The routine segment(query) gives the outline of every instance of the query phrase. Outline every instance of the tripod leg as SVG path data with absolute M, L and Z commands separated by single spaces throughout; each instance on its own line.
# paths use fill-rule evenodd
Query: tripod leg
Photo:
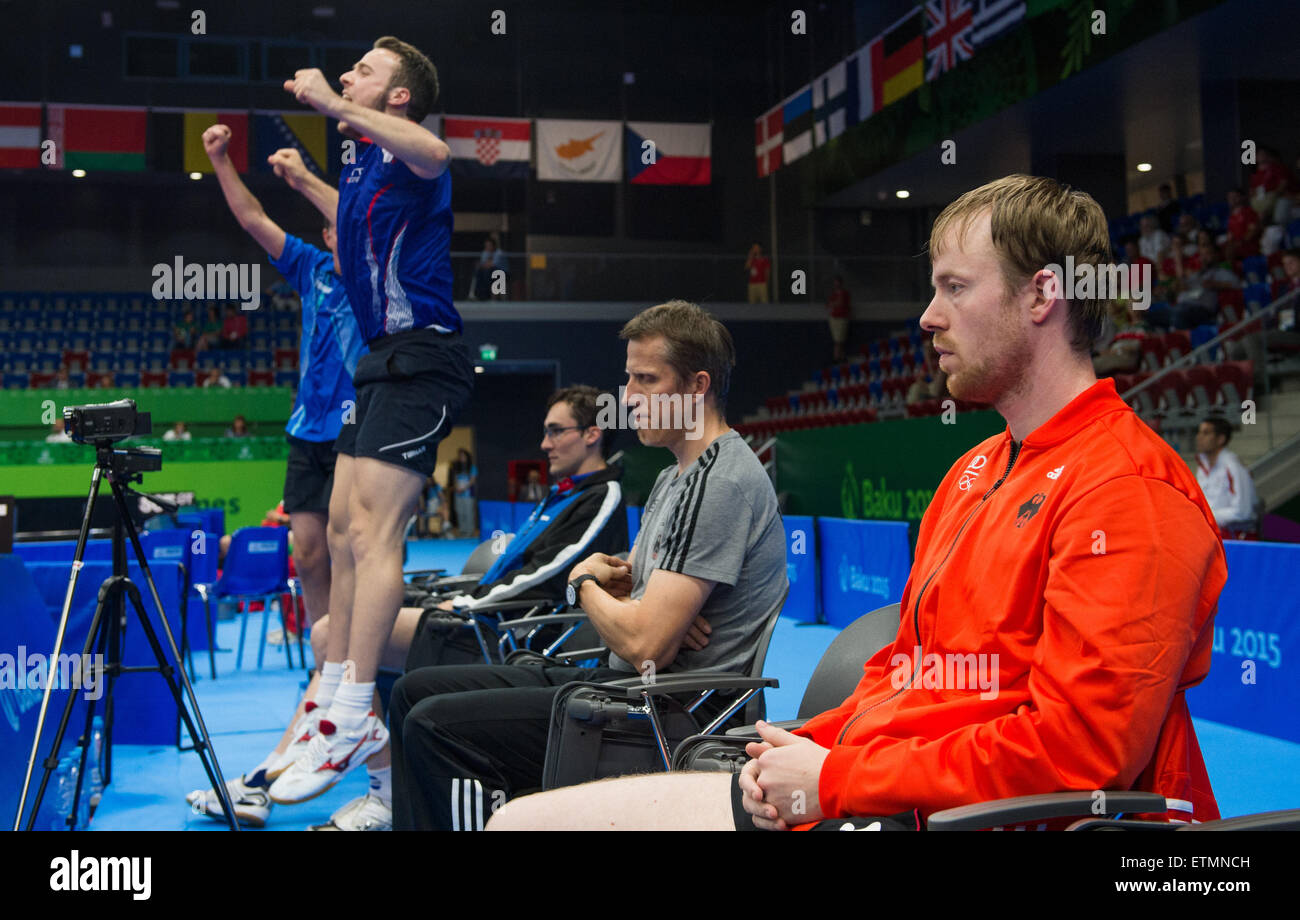
M 282 626 L 282 638 L 289 669 L 293 670 L 292 646 L 288 624 L 288 618 L 285 611 L 282 596 L 279 603 L 279 616 Z M 291 594 L 290 601 L 292 604 L 293 599 Z
M 240 632 L 238 645 L 236 670 L 242 669 L 242 660 L 244 649 L 248 617 L 252 614 L 248 608 L 250 603 L 246 600 L 240 601 L 244 609 L 240 615 L 237 608 L 237 614 L 242 616 L 240 628 Z
M 297 581 L 292 579 L 289 584 L 292 602 L 298 627 L 297 636 L 300 665 L 306 671 L 304 640 L 304 636 L 307 626 L 307 613 L 305 609 L 305 598 L 301 603 L 297 590 Z
M 202 595 L 204 606 L 206 625 L 208 636 L 208 650 L 211 679 L 215 680 L 217 676 L 215 668 L 215 635 L 213 627 L 210 595 L 205 591 Z
M 157 635 L 144 609 L 138 589 L 134 584 L 126 582 L 127 594 L 156 659 L 182 719 L 194 742 L 194 749 L 198 755 L 214 791 L 222 805 L 224 813 L 232 830 L 239 829 L 232 803 L 204 725 L 197 728 L 192 720 L 180 685 L 176 680 L 177 673 L 185 683 L 193 700 L 192 687 L 189 687 L 183 667 L 175 668 L 168 663 Z M 175 653 L 175 643 L 169 632 L 169 638 Z
M 185 707 L 181 689 L 176 683 L 172 670 L 164 657 L 156 635 L 140 602 L 138 589 L 131 585 L 133 601 L 160 668 L 164 674 L 178 706 L 182 709 L 186 726 L 195 742 L 195 748 L 213 785 L 213 789 L 221 804 L 231 830 L 236 832 L 239 827 L 225 782 L 193 689 L 183 666 L 179 667 L 180 681 L 193 709 L 192 715 Z M 166 617 L 165 611 L 137 533 L 129 515 L 123 489 L 116 481 L 110 480 L 122 524 L 131 542 L 140 568 L 149 587 L 173 660 L 181 664 L 180 654 Z

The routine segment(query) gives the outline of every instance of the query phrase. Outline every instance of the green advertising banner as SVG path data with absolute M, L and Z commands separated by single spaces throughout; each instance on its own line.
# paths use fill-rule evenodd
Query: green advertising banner
M 869 519 L 907 522 L 914 545 L 919 523 L 935 489 L 957 458 L 981 441 L 1005 430 L 1005 421 L 993 410 L 955 414 L 947 424 L 942 416 L 882 421 L 871 424 L 799 431 L 779 435 L 776 444 L 776 491 L 789 493 L 787 513 L 854 519 Z
M 134 487 L 144 492 L 195 491 L 197 507 L 225 509 L 226 531 L 260 524 L 267 510 L 275 507 L 282 498 L 286 460 L 252 459 L 234 461 L 228 459 L 211 462 L 164 462 L 163 470 L 144 474 L 143 483 Z M 7 466 L 0 470 L 0 493 L 22 497 L 85 496 L 89 489 L 94 456 L 89 462 L 23 466 Z M 101 490 L 100 501 L 112 501 L 105 485 Z M 89 454 L 90 448 L 72 445 Z

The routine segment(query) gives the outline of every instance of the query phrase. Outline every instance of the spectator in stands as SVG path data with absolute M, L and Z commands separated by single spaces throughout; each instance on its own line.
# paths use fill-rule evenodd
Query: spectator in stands
M 441 537 L 449 526 L 444 513 L 444 492 L 434 473 L 430 474 L 421 497 L 419 518 L 417 522 L 417 533 L 422 536 Z
M 1294 301 L 1276 310 L 1276 315 L 1266 318 L 1245 334 L 1223 343 L 1228 360 L 1247 360 L 1252 362 L 1257 382 L 1262 385 L 1268 376 L 1268 351 L 1294 352 L 1300 349 L 1300 331 L 1297 327 L 1297 305 Z M 1284 251 L 1281 261 L 1283 278 L 1273 284 L 1272 295 L 1275 300 L 1294 290 L 1300 289 L 1300 249 Z
M 216 305 L 209 305 L 207 309 L 207 316 L 195 345 L 196 352 L 219 347 L 222 327 L 222 323 Z
M 477 471 L 469 451 L 461 447 L 449 470 L 449 482 L 453 490 L 453 498 L 456 516 L 456 527 L 461 537 L 473 536 L 477 532 L 476 515 L 476 481 Z
M 116 387 L 115 378 L 115 373 L 112 371 L 106 371 L 101 373 L 96 382 L 92 388 L 99 389 L 112 389 Z
M 245 417 L 241 414 L 235 416 L 230 427 L 225 430 L 225 437 L 230 438 L 241 438 L 250 436 L 250 434 Z
M 1176 329 L 1189 329 L 1204 323 L 1213 323 L 1217 318 L 1219 290 L 1241 288 L 1241 280 L 1214 242 L 1208 242 L 1200 254 L 1203 267 L 1200 271 L 1187 273 L 1178 286 L 1177 300 L 1171 311 L 1172 327 Z
M 939 366 L 939 357 L 934 345 L 932 336 L 924 336 L 923 343 L 924 364 L 922 375 L 912 383 L 907 392 L 906 405 L 912 405 L 934 399 L 942 399 L 946 394 L 947 373 Z
M 1108 323 L 1093 358 L 1094 371 L 1098 377 L 1106 377 L 1121 373 L 1131 373 L 1138 370 L 1141 360 L 1141 344 L 1147 333 L 1147 327 L 1143 321 L 1144 313 L 1130 310 L 1126 301 L 1111 300 L 1108 307 Z
M 1234 262 L 1246 257 L 1259 254 L 1259 242 L 1262 231 L 1262 223 L 1258 214 L 1249 204 L 1241 189 L 1236 188 L 1229 190 L 1227 197 L 1230 210 L 1228 220 L 1228 231 L 1225 246 L 1226 259 Z
M 749 251 L 745 264 L 748 281 L 748 291 L 747 298 L 749 303 L 769 303 L 769 276 L 771 264 L 769 258 L 764 255 L 760 244 L 754 243 Z
M 1181 207 L 1178 201 L 1174 198 L 1172 184 L 1164 183 L 1158 187 L 1159 202 L 1156 208 L 1156 214 L 1160 227 L 1166 232 L 1172 234 L 1181 213 Z
M 1291 211 L 1290 195 L 1294 180 L 1276 149 L 1260 146 L 1257 152 L 1257 165 L 1249 181 L 1251 207 L 1256 211 L 1264 224 L 1284 225 L 1288 222 Z
M 166 431 L 162 436 L 164 441 L 188 441 L 193 438 L 184 421 L 176 421 L 173 426 Z
M 200 385 L 204 388 L 216 387 L 226 389 L 232 388 L 232 384 L 228 377 L 217 367 L 211 367 L 203 379 Z
M 1217 241 L 1215 236 L 1210 230 L 1203 228 L 1196 232 L 1194 250 L 1191 254 L 1187 254 L 1183 262 L 1185 272 L 1197 272 L 1201 270 L 1205 252 L 1212 246 L 1217 246 Z
M 833 360 L 838 363 L 845 359 L 845 346 L 848 336 L 851 314 L 850 295 L 844 287 L 842 276 L 836 275 L 833 280 L 832 288 L 827 300 L 828 319 L 833 346 Z
M 69 372 L 66 364 L 61 364 L 56 375 L 55 380 L 53 384 L 53 388 L 61 390 L 65 390 L 70 388 L 70 381 Z
M 45 438 L 45 443 L 73 443 L 72 438 L 65 430 L 64 420 L 62 416 L 58 416 L 51 426 L 51 431 Z
M 493 294 L 494 273 L 499 270 L 504 273 L 506 269 L 505 255 L 498 249 L 496 240 L 491 235 L 484 240 L 484 248 L 475 269 L 471 299 L 477 300 L 506 299 L 505 290 L 497 294 Z
M 225 316 L 221 329 L 221 347 L 225 349 L 239 349 L 244 347 L 248 334 L 248 321 L 241 311 L 229 304 L 225 309 Z
M 1274 285 L 1273 294 L 1275 299 L 1300 287 L 1300 249 L 1290 249 L 1283 252 L 1281 260 L 1282 276 Z
M 410 585 L 385 649 L 380 650 L 386 667 L 411 670 L 441 664 L 482 663 L 482 651 L 462 615 L 468 612 L 491 613 L 500 600 L 563 604 L 569 571 L 574 561 L 589 553 L 623 553 L 628 545 L 627 514 L 620 483 L 621 469 L 604 461 L 607 436 L 598 424 L 600 392 L 593 387 L 577 385 L 554 392 L 548 402 L 541 445 L 548 458 L 548 472 L 556 484 L 547 491 L 545 513 L 517 533 L 476 585 L 447 595 Z M 277 747 L 262 763 L 230 782 L 233 793 L 241 793 L 235 809 L 241 820 L 261 827 L 270 811 L 265 789 L 306 749 L 331 701 L 340 677 L 317 671 L 308 687 L 303 702 Z M 367 763 L 371 792 L 341 807 L 322 830 L 389 830 L 392 820 L 389 755 L 386 747 Z M 313 626 L 311 639 L 317 662 L 323 661 L 331 622 L 326 615 Z M 212 790 L 196 790 L 187 801 L 203 800 L 206 814 L 219 820 L 222 815 Z M 687 641 L 696 642 L 694 629 Z
M 1140 218 L 1140 231 L 1139 247 L 1141 255 L 1155 264 L 1159 264 L 1170 244 L 1170 237 L 1165 231 L 1161 229 L 1155 215 L 1147 214 Z
M 1257 534 L 1256 493 L 1250 472 L 1233 451 L 1226 449 L 1233 432 L 1228 421 L 1221 417 L 1210 417 L 1201 423 L 1196 433 L 1197 467 L 1197 480 L 1213 513 L 1224 539 L 1243 539 Z
M 200 333 L 192 310 L 186 309 L 181 320 L 173 328 L 173 349 L 196 349 Z
M 661 472 L 650 494 L 636 544 L 628 561 L 601 554 L 589 556 L 568 573 L 572 592 L 611 654 L 607 668 L 581 669 L 542 663 L 535 667 L 428 668 L 409 672 L 394 686 L 390 713 L 394 770 L 394 825 L 403 829 L 481 828 L 495 802 L 540 786 L 552 706 L 559 689 L 570 680 L 601 681 L 689 670 L 744 671 L 753 657 L 764 620 L 787 588 L 784 537 L 775 491 L 752 450 L 725 422 L 725 399 L 736 353 L 725 327 L 695 305 L 676 300 L 642 312 L 621 330 L 627 342 L 628 401 L 638 418 L 637 437 L 644 444 L 670 449 L 676 460 Z M 654 414 L 639 398 L 701 396 L 703 421 L 695 438 L 679 418 L 649 427 Z M 454 792 L 465 787 L 484 807 L 463 809 Z M 725 702 L 708 700 L 704 706 L 715 716 Z M 701 618 L 710 631 L 689 638 Z
M 1105 214 L 1091 197 L 1038 177 L 1010 176 L 967 193 L 938 215 L 930 237 L 934 298 L 920 320 L 934 340 L 955 398 L 994 405 L 1008 425 L 957 460 L 925 510 L 895 640 L 867 662 L 857 687 L 843 703 L 813 718 L 792 734 L 762 722 L 741 773 L 686 773 L 628 777 L 543 793 L 507 803 L 493 818 L 492 828 L 615 828 L 782 829 L 801 824 L 828 829 L 912 829 L 936 811 L 989 800 L 1069 790 L 1127 789 L 1157 792 L 1168 804 L 1156 818 L 1205 821 L 1219 815 L 1183 692 L 1209 673 L 1218 599 L 1226 580 L 1226 563 L 1210 509 L 1187 464 L 1118 397 L 1112 382 L 1095 380 L 1088 352 L 1102 318 L 1097 300 L 1052 298 L 1044 265 L 1069 259 L 1095 266 L 1111 258 Z M 944 662 L 991 658 L 1002 682 L 990 694 L 968 678 L 938 676 Z
M 520 493 L 519 500 L 528 503 L 536 503 L 545 497 L 546 488 L 541 481 L 540 471 L 536 469 L 529 469 L 527 479 Z

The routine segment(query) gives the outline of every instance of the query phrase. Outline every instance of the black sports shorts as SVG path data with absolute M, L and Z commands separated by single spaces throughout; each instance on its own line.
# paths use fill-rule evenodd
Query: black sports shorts
M 456 334 L 442 334 L 428 328 L 400 332 L 370 341 L 369 353 L 360 357 L 353 380 L 357 395 L 355 418 L 345 420 L 335 445 L 336 452 L 355 457 L 371 457 L 405 467 L 427 478 L 436 466 L 437 447 L 468 403 L 473 389 L 473 368 L 467 350 Z
M 336 456 L 333 441 L 313 442 L 286 435 L 286 440 L 290 446 L 283 493 L 284 508 L 286 513 L 313 512 L 328 514 L 329 499 L 331 494 Z

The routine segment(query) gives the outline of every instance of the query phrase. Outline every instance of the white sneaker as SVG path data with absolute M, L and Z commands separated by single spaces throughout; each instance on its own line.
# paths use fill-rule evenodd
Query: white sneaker
M 372 795 L 368 794 L 350 801 L 335 812 L 328 823 L 310 826 L 310 831 L 392 831 L 392 804 Z
M 305 752 L 310 741 L 318 732 L 320 722 L 327 710 L 312 701 L 307 701 L 304 708 L 304 713 L 295 724 L 293 730 L 293 740 L 287 749 L 274 760 L 266 772 L 267 780 L 274 781 Z
M 270 800 L 283 804 L 294 804 L 312 799 L 326 791 L 348 773 L 364 764 L 367 759 L 387 743 L 389 734 L 382 722 L 371 710 L 355 731 L 343 733 L 328 719 L 321 718 L 318 732 L 309 742 L 303 754 L 274 781 L 269 790 Z
M 271 804 L 266 788 L 246 784 L 242 776 L 227 781 L 226 785 L 236 818 L 240 823 L 259 828 L 264 827 L 271 809 Z M 194 790 L 185 799 L 194 812 L 224 822 L 226 818 L 219 798 L 211 788 Z

